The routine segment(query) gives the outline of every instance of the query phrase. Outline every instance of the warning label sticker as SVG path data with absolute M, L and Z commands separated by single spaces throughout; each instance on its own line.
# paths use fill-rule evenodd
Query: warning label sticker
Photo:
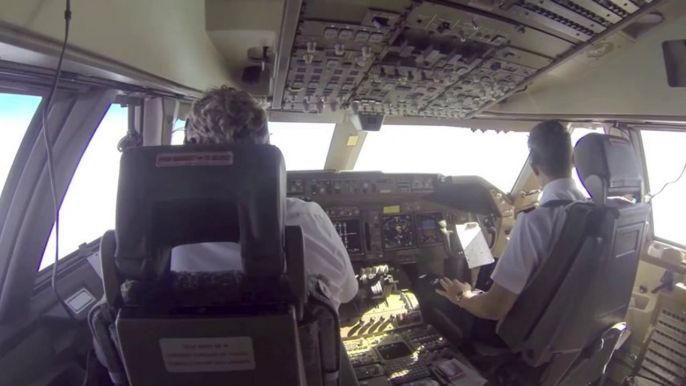
M 161 167 L 199 166 L 227 166 L 233 164 L 233 152 L 200 152 L 196 153 L 170 153 L 158 154 L 156 158 L 156 166 Z
M 229 337 L 225 338 L 160 338 L 160 346 L 166 370 L 173 373 L 198 372 L 217 372 L 251 370 L 255 369 L 255 362 L 252 341 L 251 337 Z

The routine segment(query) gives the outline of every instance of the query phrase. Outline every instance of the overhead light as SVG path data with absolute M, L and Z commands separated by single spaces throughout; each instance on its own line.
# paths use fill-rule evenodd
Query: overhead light
M 648 25 L 655 25 L 663 22 L 664 20 L 664 15 L 658 12 L 652 12 L 638 18 L 635 23 L 639 24 Z
M 623 32 L 633 38 L 636 39 L 647 32 L 660 25 L 665 21 L 665 16 L 661 13 L 657 12 L 653 12 L 644 15 L 640 17 L 635 21 L 631 24 L 623 29 Z

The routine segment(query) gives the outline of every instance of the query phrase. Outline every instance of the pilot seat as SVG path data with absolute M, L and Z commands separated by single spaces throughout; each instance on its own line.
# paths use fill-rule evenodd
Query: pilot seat
M 620 137 L 597 134 L 590 134 L 581 139 L 575 149 L 574 157 L 579 176 L 592 198 L 592 202 L 574 202 L 566 205 L 567 218 L 559 238 L 554 245 L 549 256 L 534 274 L 509 313 L 498 325 L 497 334 L 508 346 L 510 350 L 500 350 L 475 342 L 465 342 L 474 353 L 471 360 L 492 383 L 506 385 L 561 385 L 572 386 L 587 385 L 602 379 L 612 355 L 629 336 L 624 319 L 628 308 L 651 206 L 643 202 L 644 184 L 634 149 L 629 141 Z M 439 309 L 430 317 L 445 334 L 455 337 L 462 336 L 461 331 Z
M 285 226 L 285 169 L 283 157 L 277 148 L 268 145 L 208 146 L 146 147 L 127 150 L 122 154 L 115 230 L 104 233 L 100 253 L 105 294 L 104 298 L 88 317 L 98 358 L 107 368 L 114 385 L 285 385 L 333 386 L 340 384 L 341 343 L 337 312 L 328 300 L 325 279 L 306 276 L 303 259 L 303 239 L 300 227 Z M 178 245 L 222 241 L 240 243 L 243 272 L 170 272 L 171 250 Z

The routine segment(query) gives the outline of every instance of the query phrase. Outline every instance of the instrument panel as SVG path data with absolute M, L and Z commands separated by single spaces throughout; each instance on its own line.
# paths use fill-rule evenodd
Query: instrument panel
M 341 238 L 349 254 L 363 254 L 361 225 L 359 220 L 332 220 L 333 224 L 338 234 Z
M 431 386 L 448 385 L 463 381 L 480 384 L 482 380 L 460 353 L 450 345 L 447 339 L 431 326 L 424 323 L 415 298 L 411 292 L 404 291 L 391 294 L 385 301 L 363 314 L 358 323 L 352 327 L 344 327 L 341 331 L 344 346 L 350 359 L 354 372 L 361 385 L 398 385 Z
M 363 114 L 448 118 L 469 118 L 506 98 L 571 55 L 579 54 L 602 38 L 618 31 L 641 14 L 649 12 L 660 0 L 454 0 L 428 1 L 404 0 L 374 0 L 351 2 L 347 0 L 302 0 L 302 7 L 284 21 L 294 40 L 282 41 L 278 57 L 286 58 L 275 77 L 280 86 L 273 96 L 273 109 L 319 113 L 341 109 Z
M 405 205 L 398 205 L 382 206 L 362 204 L 354 209 L 322 206 L 331 219 L 349 254 L 353 260 L 359 260 L 366 259 L 370 261 L 377 262 L 384 260 L 392 260 L 391 256 L 397 257 L 403 262 L 415 261 L 421 249 L 442 248 L 443 244 L 439 221 L 445 220 L 449 223 L 462 223 L 471 221 L 474 216 L 468 213 L 449 209 L 440 212 L 436 210 L 436 206 L 418 202 Z M 408 207 L 417 207 L 422 208 L 422 203 L 428 207 L 429 213 L 411 211 Z M 384 208 L 390 208 L 394 210 L 402 208 L 397 214 L 383 214 Z
M 334 173 L 330 172 L 289 172 L 287 180 L 288 195 L 315 202 L 320 205 L 331 220 L 355 266 L 360 269 L 358 279 L 360 289 L 356 301 L 341 305 L 339 312 L 342 339 L 357 378 L 363 386 L 435 386 L 465 383 L 481 384 L 485 382 L 458 351 L 454 349 L 443 335 L 425 322 L 417 299 L 404 276 L 415 267 L 404 266 L 405 270 L 400 265 L 427 262 L 425 267 L 441 265 L 446 256 L 441 225 L 448 226 L 478 221 L 486 216 L 503 215 L 508 205 L 502 201 L 504 195 L 483 179 L 472 177 L 445 177 L 428 174 L 385 174 L 377 172 Z
M 420 259 L 444 259 L 443 235 L 439 223 L 444 220 L 448 226 L 479 220 L 476 213 L 469 210 L 470 204 L 466 203 L 460 208 L 434 202 L 431 198 L 444 183 L 443 176 L 428 174 L 386 174 L 374 172 L 336 173 L 290 172 L 287 181 L 288 196 L 306 199 L 318 203 L 329 217 L 353 261 L 367 262 L 371 264 L 390 262 L 402 264 L 416 262 Z

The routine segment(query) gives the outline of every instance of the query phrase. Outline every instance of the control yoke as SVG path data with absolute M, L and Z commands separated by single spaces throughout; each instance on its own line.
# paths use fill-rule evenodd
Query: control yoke
M 438 224 L 440 228 L 443 243 L 445 251 L 451 258 L 459 258 L 452 250 L 453 240 L 460 241 L 457 238 L 456 231 L 447 229 L 447 223 L 445 220 L 441 220 Z
M 445 251 L 449 258 L 446 262 L 445 274 L 448 276 L 453 276 L 461 281 L 471 283 L 471 272 L 468 266 L 464 251 L 456 230 L 449 229 L 446 220 L 442 220 L 438 223 L 441 233 L 441 235 Z

